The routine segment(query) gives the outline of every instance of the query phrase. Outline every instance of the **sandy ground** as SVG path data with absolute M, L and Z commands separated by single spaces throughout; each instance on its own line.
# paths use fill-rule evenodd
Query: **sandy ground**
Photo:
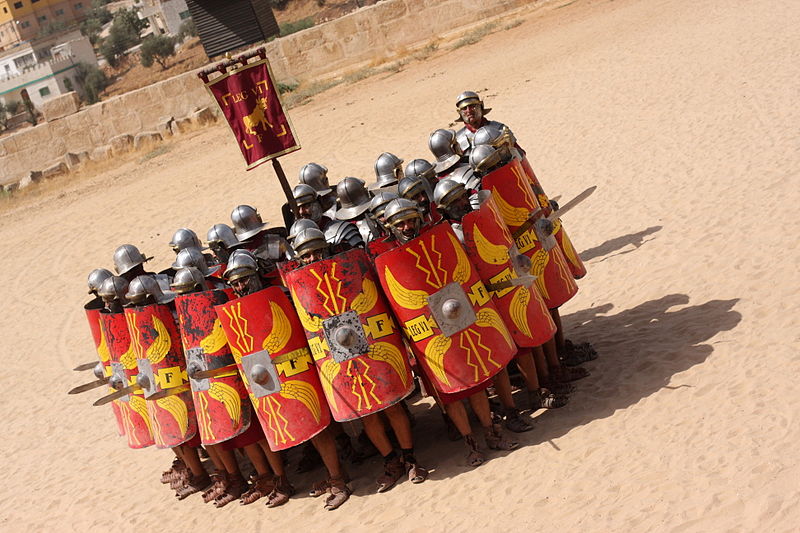
M 320 502 L 303 496 L 274 511 L 258 505 L 215 510 L 194 497 L 179 504 L 157 478 L 172 454 L 154 449 L 131 451 L 115 434 L 110 409 L 90 407 L 94 394 L 68 398 L 63 392 L 83 379 L 69 369 L 95 356 L 83 314 L 86 275 L 93 267 L 108 266 L 115 246 L 130 241 L 156 257 L 155 267 L 167 266 L 172 254 L 166 244 L 175 228 L 188 225 L 202 234 L 243 201 L 277 222 L 280 193 L 269 166 L 247 173 L 227 126 L 214 126 L 144 162 L 138 154 L 113 170 L 65 183 L 62 189 L 10 205 L 0 217 L 5 316 L 0 325 L 0 351 L 4 360 L 0 402 L 3 420 L 0 528 L 5 531 L 73 531 L 314 530 L 496 530 L 523 525 L 542 531 L 793 531 L 800 522 L 798 391 L 798 245 L 798 204 L 800 2 L 785 0 L 629 0 L 551 3 L 526 17 L 522 25 L 393 74 L 334 89 L 291 113 L 305 149 L 282 160 L 291 177 L 308 160 L 327 164 L 334 181 L 348 174 L 371 179 L 372 161 L 385 149 L 406 158 L 427 157 L 427 133 L 452 121 L 454 96 L 468 87 L 483 92 L 495 118 L 511 125 L 549 193 L 567 198 L 593 184 L 600 186 L 592 199 L 564 220 L 590 271 L 578 295 L 561 309 L 571 338 L 592 341 L 601 354 L 567 408 L 536 415 L 536 430 L 522 436 L 524 446 L 471 471 L 465 464 L 464 444 L 446 441 L 437 413 L 425 401 L 415 405 L 419 459 L 434 470 L 429 481 L 417 487 L 404 482 L 385 495 L 374 494 L 373 480 L 381 468 L 377 459 L 355 469 L 355 496 L 335 514 L 322 511 Z M 315 477 L 302 475 L 294 480 L 302 489 Z

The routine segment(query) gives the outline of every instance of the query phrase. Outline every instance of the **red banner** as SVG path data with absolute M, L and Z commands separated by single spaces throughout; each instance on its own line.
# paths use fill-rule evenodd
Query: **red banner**
M 290 121 L 281 104 L 277 87 L 273 82 L 271 70 L 267 58 L 237 67 L 234 63 L 226 68 L 224 63 L 218 71 L 225 73 L 209 81 L 204 72 L 201 77 L 216 101 L 234 133 L 249 170 L 274 158 L 300 149 Z

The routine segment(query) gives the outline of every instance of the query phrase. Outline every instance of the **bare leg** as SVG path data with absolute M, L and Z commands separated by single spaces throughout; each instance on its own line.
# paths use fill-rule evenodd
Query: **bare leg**
M 202 476 L 206 474 L 206 472 L 199 457 L 198 450 L 199 449 L 186 446 L 178 446 L 181 450 L 182 458 L 184 462 L 191 472 L 193 476 Z
M 536 369 L 537 377 L 542 381 L 549 381 L 549 371 L 543 347 L 543 345 L 533 348 L 532 352 L 535 365 Z
M 403 449 L 409 449 L 413 447 L 413 439 L 411 431 L 411 422 L 402 402 L 390 407 L 383 411 L 386 415 L 393 430 L 400 446 Z
M 562 324 L 558 308 L 550 309 L 551 316 L 556 326 L 556 332 L 554 337 L 555 341 L 555 346 L 558 351 L 563 350 L 565 344 L 564 340 L 564 336 Z
M 558 368 L 560 364 L 556 347 L 556 340 L 555 336 L 549 340 L 542 345 L 544 352 L 547 364 L 551 368 Z
M 444 405 L 444 407 L 448 416 L 463 437 L 469 451 L 467 459 L 469 465 L 475 467 L 479 466 L 485 461 L 485 457 L 478 447 L 477 443 L 473 437 L 471 428 L 465 407 L 461 401 L 457 401 L 452 403 Z
M 312 439 L 312 443 L 320 455 L 331 478 L 341 479 L 345 477 L 338 455 L 334 439 L 332 433 L 326 429 Z
M 516 357 L 516 361 L 517 365 L 529 391 L 539 390 L 540 386 L 537 373 L 537 369 L 534 360 L 533 350 L 541 350 L 541 347 L 537 347 L 532 349 L 520 349 Z
M 485 391 L 482 390 L 474 394 L 468 398 L 469 403 L 480 422 L 484 428 L 491 428 L 492 424 L 491 413 L 489 403 Z
M 271 451 L 265 438 L 257 442 L 262 450 L 269 464 L 269 466 L 276 476 L 285 476 L 285 471 L 282 457 L 278 453 Z
M 370 440 L 384 457 L 390 453 L 393 449 L 385 430 L 385 427 L 379 414 L 375 413 L 361 418 L 362 423 L 365 431 Z
M 244 450 L 248 458 L 258 474 L 259 475 L 264 475 L 271 474 L 270 466 L 264 451 L 259 442 L 246 446 Z
M 176 497 L 181 500 L 193 494 L 202 490 L 210 484 L 211 480 L 203 467 L 199 457 L 197 448 L 193 448 L 186 446 L 176 446 L 173 450 L 183 461 L 186 465 L 188 469 L 188 477 L 182 485 L 176 488 Z
M 507 368 L 505 368 L 495 376 L 494 381 L 495 389 L 501 402 L 505 425 L 506 428 L 513 432 L 519 433 L 531 430 L 533 426 L 521 417 L 517 408 L 516 408 L 512 394 L 512 389 Z

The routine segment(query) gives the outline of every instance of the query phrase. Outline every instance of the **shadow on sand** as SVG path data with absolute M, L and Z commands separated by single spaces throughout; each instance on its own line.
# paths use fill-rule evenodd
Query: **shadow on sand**
M 683 294 L 671 294 L 614 314 L 608 314 L 614 307 L 610 303 L 562 316 L 564 326 L 570 337 L 578 341 L 591 339 L 600 354 L 598 359 L 585 365 L 593 374 L 575 384 L 577 388 L 568 407 L 538 413 L 535 430 L 515 436 L 523 446 L 537 445 L 564 435 L 573 428 L 611 415 L 634 404 L 669 385 L 673 376 L 705 361 L 713 351 L 713 347 L 705 342 L 720 332 L 736 328 L 742 316 L 732 309 L 739 300 L 713 300 L 697 305 L 688 305 L 690 298 Z M 424 404 L 417 404 L 411 409 L 417 416 L 417 426 L 414 432 L 420 457 L 426 465 L 436 466 L 431 480 L 441 480 L 471 470 L 465 463 L 466 450 L 463 442 L 448 442 L 437 407 L 429 408 Z M 523 392 L 516 395 L 518 406 L 528 406 Z M 487 458 L 497 457 L 507 452 L 489 452 Z M 473 428 L 477 435 L 480 431 L 477 422 L 473 420 Z M 685 306 L 673 311 L 675 306 Z
M 639 232 L 629 234 L 611 239 L 595 247 L 583 251 L 579 254 L 582 260 L 585 262 L 602 257 L 598 262 L 604 261 L 610 257 L 626 254 L 636 250 L 646 242 L 652 240 L 652 238 L 645 238 L 661 230 L 663 226 L 653 226 Z M 630 244 L 635 248 L 628 250 L 614 253 L 624 248 Z

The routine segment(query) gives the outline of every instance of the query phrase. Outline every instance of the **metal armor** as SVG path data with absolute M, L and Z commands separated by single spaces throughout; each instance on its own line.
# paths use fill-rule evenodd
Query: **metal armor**
M 408 360 L 401 337 L 379 285 L 370 260 L 363 249 L 354 249 L 325 260 L 310 264 L 286 274 L 286 280 L 308 340 L 333 417 L 339 421 L 347 421 L 380 411 L 400 401 L 412 391 L 413 385 Z
M 448 171 L 462 160 L 461 159 L 464 154 L 463 150 L 456 140 L 456 134 L 453 130 L 445 129 L 437 129 L 430 135 L 428 143 L 429 148 L 436 159 L 434 166 L 435 170 L 440 176 Z
M 377 181 L 369 186 L 369 190 L 373 190 L 387 188 L 392 189 L 403 176 L 402 166 L 403 160 L 399 158 L 395 155 L 384 151 L 375 161 L 374 168 Z
M 406 243 L 377 257 L 375 263 L 379 278 L 392 308 L 413 348 L 417 360 L 438 391 L 446 393 L 456 393 L 481 384 L 502 370 L 516 353 L 516 345 L 502 318 L 491 300 L 491 296 L 449 224 L 438 224 Z
M 248 240 L 267 228 L 267 223 L 263 221 L 256 209 L 248 205 L 239 205 L 231 212 L 231 220 L 233 224 L 235 234 L 240 242 Z
M 336 221 L 328 225 L 324 232 L 325 239 L 329 243 L 332 253 L 336 254 L 356 247 L 364 247 L 364 241 L 356 225 L 350 222 Z
M 118 275 L 123 275 L 137 266 L 152 259 L 152 257 L 145 257 L 136 246 L 129 244 L 119 246 L 115 251 L 113 258 L 115 269 Z
M 199 250 L 205 249 L 202 245 L 197 235 L 193 230 L 186 228 L 180 228 L 175 233 L 170 241 L 169 246 L 174 250 L 176 254 L 182 250 L 188 248 L 195 248 Z
M 315 436 L 329 425 L 331 418 L 320 381 L 300 322 L 288 298 L 279 287 L 270 287 L 217 306 L 216 312 L 230 345 L 271 450 L 278 451 L 295 446 Z
M 352 220 L 357 218 L 369 208 L 369 204 L 372 197 L 362 180 L 354 177 L 346 177 L 337 184 L 337 196 L 340 203 L 340 207 L 336 212 L 335 219 L 342 220 Z

